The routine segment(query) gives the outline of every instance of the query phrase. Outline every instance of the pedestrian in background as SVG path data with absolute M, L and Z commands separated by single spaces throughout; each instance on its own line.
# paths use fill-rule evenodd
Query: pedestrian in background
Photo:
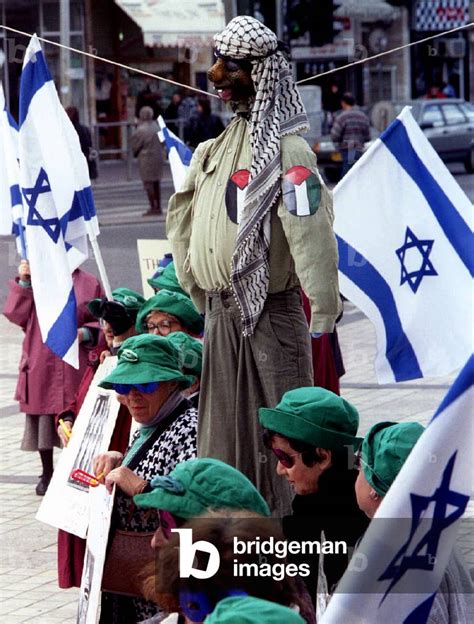
M 98 175 L 96 158 L 98 153 L 94 150 L 92 142 L 91 134 L 88 128 L 80 123 L 79 112 L 76 107 L 71 106 L 71 107 L 66 108 L 66 112 L 70 119 L 78 135 L 82 152 L 86 158 L 88 166 L 90 180 L 96 179 Z
M 139 112 L 139 124 L 137 130 L 131 135 L 131 148 L 134 156 L 138 158 L 140 176 L 142 180 L 149 201 L 150 207 L 142 216 L 150 216 L 162 214 L 161 205 L 161 192 L 160 183 L 163 173 L 164 157 L 164 153 L 162 145 L 159 140 L 157 133 L 159 129 L 158 125 L 154 118 L 153 108 L 144 105 Z
M 172 95 L 170 103 L 164 112 L 164 116 L 168 129 L 173 132 L 177 135 L 179 135 L 179 129 L 177 121 L 179 117 L 179 109 L 182 99 L 181 93 L 177 91 Z
M 337 146 L 341 153 L 343 162 L 342 169 L 342 177 L 346 174 L 355 162 L 361 157 L 364 147 L 364 143 L 370 140 L 370 127 L 369 120 L 366 114 L 355 105 L 355 97 L 350 93 L 345 93 L 341 99 L 341 105 L 342 111 L 335 119 L 331 132 L 331 139 Z
M 55 415 L 66 409 L 73 400 L 88 363 L 88 352 L 96 343 L 99 329 L 96 321 L 87 308 L 87 304 L 90 300 L 105 295 L 96 277 L 79 269 L 72 274 L 77 306 L 77 318 L 79 349 L 79 368 L 75 369 L 52 352 L 43 342 L 37 316 L 31 282 L 30 267 L 28 261 L 22 259 L 18 271 L 18 278 L 9 282 L 9 291 L 4 310 L 4 314 L 8 320 L 20 327 L 24 333 L 18 380 L 14 399 L 20 402 L 20 410 L 26 414 L 25 428 L 20 450 L 39 452 L 43 471 L 35 493 L 40 496 L 45 494 L 53 473 L 53 447 L 59 445 L 59 438 L 56 430 Z
M 216 138 L 224 129 L 224 125 L 219 116 L 212 113 L 210 103 L 206 98 L 199 98 L 196 113 L 191 117 L 185 128 L 185 142 L 192 147 L 197 147 L 198 144 L 212 138 Z

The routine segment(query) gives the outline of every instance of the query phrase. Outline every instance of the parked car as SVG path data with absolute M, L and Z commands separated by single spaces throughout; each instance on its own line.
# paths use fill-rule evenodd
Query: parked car
M 412 107 L 411 112 L 428 139 L 444 162 L 463 162 L 467 173 L 473 173 L 474 169 L 474 105 L 461 99 L 447 98 L 445 99 L 421 99 L 408 102 L 398 102 L 393 105 L 393 119 L 400 113 L 404 106 L 408 105 Z

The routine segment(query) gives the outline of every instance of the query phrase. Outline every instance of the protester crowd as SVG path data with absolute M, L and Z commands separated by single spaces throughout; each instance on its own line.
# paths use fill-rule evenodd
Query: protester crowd
M 208 73 L 225 98 L 229 96 L 230 74 L 245 92 L 250 83 L 249 58 L 266 65 L 254 83 L 252 114 L 242 105 L 235 121 L 213 142 L 213 119 L 203 103 L 194 130 L 202 132 L 184 188 L 169 201 L 168 234 L 175 255 L 163 257 L 148 282 L 156 293 L 147 300 L 123 284 L 107 299 L 96 277 L 78 269 L 74 273 L 80 359 L 77 371 L 65 363 L 43 344 L 34 302 L 30 264 L 23 260 L 10 288 L 4 314 L 25 331 L 16 398 L 27 417 L 22 449 L 40 452 L 43 471 L 35 493 L 45 495 L 53 473 L 53 446 L 67 445 L 98 365 L 116 355 L 116 365 L 97 385 L 113 393 L 120 406 L 108 450 L 94 457 L 91 468 L 96 481 L 115 496 L 102 584 L 101 619 L 102 624 L 158 623 L 177 624 L 315 623 L 320 602 L 330 600 L 368 527 L 424 429 L 418 423 L 379 422 L 361 439 L 358 408 L 339 395 L 339 377 L 344 371 L 334 326 L 341 314 L 331 195 L 319 177 L 311 149 L 297 133 L 306 126 L 305 114 L 274 34 L 252 17 L 236 17 L 216 39 L 216 62 Z M 431 623 L 468 622 L 467 589 L 470 583 L 457 553 L 452 558 L 429 618 Z M 84 540 L 60 530 L 58 541 L 59 587 L 80 586 L 86 548 Z M 203 573 L 211 564 L 212 552 L 195 548 L 191 564 L 196 574 L 183 575 L 184 529 L 192 529 L 192 543 L 213 544 L 221 563 L 210 577 Z M 139 112 L 141 124 L 133 143 L 136 155 L 153 148 L 154 112 L 147 104 Z M 254 173 L 243 206 L 245 233 L 234 250 L 238 221 L 238 192 L 231 173 Z M 160 209 L 158 179 L 143 175 L 152 213 Z M 259 552 L 257 544 L 326 544 L 329 550 L 296 548 Z M 221 201 L 227 220 L 220 224 L 212 211 Z M 231 183 L 224 189 L 219 176 L 224 172 Z M 258 210 L 247 210 L 253 198 L 259 198 Z M 344 112 L 334 126 L 334 132 L 341 131 Z M 279 164 L 286 173 L 282 194 Z M 249 49 L 238 46 L 243 31 Z M 354 110 L 344 116 L 360 122 Z
M 52 446 L 69 442 L 64 430 L 74 431 L 74 422 L 99 363 L 110 355 L 118 355 L 118 366 L 98 385 L 114 391 L 121 405 L 109 451 L 94 458 L 94 472 L 109 490 L 117 486 L 109 548 L 103 580 L 101 622 L 315 622 L 315 602 L 322 573 L 331 594 L 349 563 L 348 553 L 327 555 L 321 569 L 317 553 L 288 555 L 288 560 L 296 565 L 307 564 L 310 574 L 300 577 L 234 577 L 235 560 L 247 564 L 258 564 L 258 555 L 235 555 L 232 540 L 283 540 L 320 541 L 343 542 L 354 549 L 424 427 L 415 423 L 382 422 L 372 427 L 364 440 L 358 437 L 359 417 L 356 407 L 332 391 L 314 385 L 287 391 L 276 405 L 258 409 L 262 441 L 276 458 L 275 475 L 291 484 L 294 495 L 291 514 L 281 518 L 270 517 L 273 511 L 250 480 L 239 470 L 214 458 L 196 458 L 199 387 L 202 365 L 204 320 L 176 279 L 174 264 L 168 253 L 149 282 L 156 294 L 147 300 L 124 286 L 113 291 L 113 301 L 106 300 L 96 279 L 80 270 L 75 278 L 76 293 L 81 293 L 81 366 L 73 382 L 65 383 L 62 376 L 72 369 L 40 345 L 27 263 L 20 264 L 18 277 L 11 281 L 5 315 L 26 330 L 17 396 L 27 416 L 23 449 L 40 451 L 44 469 L 36 494 L 44 494 L 52 474 Z M 217 546 L 222 560 L 218 574 L 210 580 L 182 579 L 179 574 L 179 541 L 172 528 L 192 528 L 194 541 L 207 539 Z M 86 542 L 61 530 L 58 539 L 59 584 L 63 588 L 80 585 Z M 463 617 L 465 605 L 449 588 L 437 597 L 435 622 L 442 622 L 447 612 Z M 470 582 L 456 553 L 446 583 L 467 588 Z M 132 420 L 139 425 L 129 444 L 129 433 Z M 265 560 L 282 564 L 274 553 Z M 48 373 L 48 385 L 41 380 Z

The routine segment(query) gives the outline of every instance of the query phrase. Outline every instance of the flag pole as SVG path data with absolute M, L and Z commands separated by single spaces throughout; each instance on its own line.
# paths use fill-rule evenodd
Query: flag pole
M 89 232 L 88 234 L 96 262 L 99 270 L 100 278 L 106 294 L 108 301 L 113 299 L 109 280 L 106 271 L 101 252 L 98 244 L 97 239 L 94 235 Z

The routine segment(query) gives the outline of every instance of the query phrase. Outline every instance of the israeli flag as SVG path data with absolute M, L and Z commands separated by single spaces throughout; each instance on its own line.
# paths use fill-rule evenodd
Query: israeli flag
M 337 588 L 321 620 L 321 624 L 339 624 L 344 621 L 353 624 L 424 624 L 433 610 L 449 614 L 449 603 L 454 599 L 458 609 L 470 612 L 462 622 L 474 622 L 472 583 L 465 569 L 453 553 L 455 538 L 472 492 L 473 460 L 472 443 L 472 407 L 474 403 L 474 356 L 471 356 L 413 449 L 378 509 Z M 449 587 L 448 579 L 463 579 L 463 585 Z
M 361 310 L 374 324 L 377 338 L 377 352 L 375 367 L 379 383 L 399 382 L 423 377 L 444 375 L 460 368 L 472 352 L 472 281 L 474 262 L 474 238 L 472 230 L 472 205 L 428 141 L 406 107 L 399 116 L 374 143 L 334 189 L 335 229 L 339 251 L 339 275 L 341 292 Z
M 0 235 L 7 235 L 15 234 L 17 249 L 22 258 L 27 258 L 26 244 L 24 235 L 22 194 L 20 188 L 19 148 L 18 139 L 18 126 L 7 109 L 2 85 L 0 81 Z
M 20 158 L 21 188 L 25 210 L 25 226 L 35 303 L 43 341 L 54 353 L 73 366 L 78 368 L 78 355 L 76 303 L 71 274 L 88 256 L 87 234 L 97 235 L 98 227 L 86 160 L 81 151 L 77 134 L 60 102 L 37 37 L 33 36 L 26 51 L 20 83 Z
M 192 157 L 192 151 L 173 132 L 168 129 L 162 116 L 158 116 L 158 122 L 160 129 L 158 136 L 161 142 L 165 144 L 167 150 L 175 192 L 178 192 L 183 186 L 188 168 Z

